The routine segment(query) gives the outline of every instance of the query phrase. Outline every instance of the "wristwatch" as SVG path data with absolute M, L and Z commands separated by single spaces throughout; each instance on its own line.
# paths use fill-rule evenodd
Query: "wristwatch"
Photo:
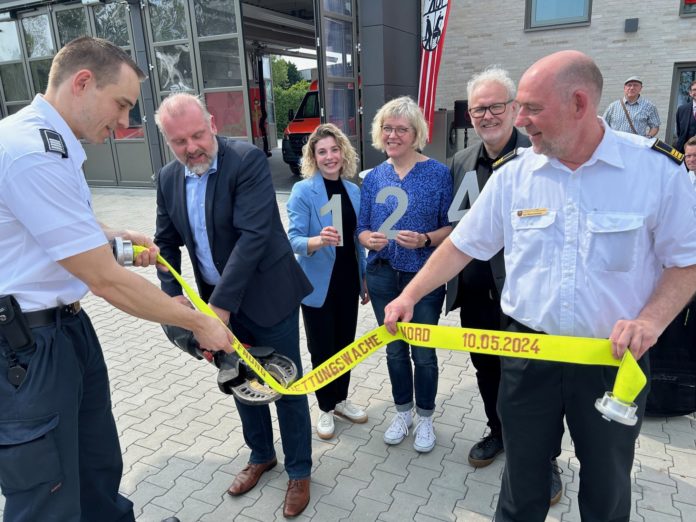
M 427 233 L 424 233 L 424 234 L 426 238 L 424 245 L 424 248 L 430 247 L 432 242 L 431 238 L 430 237 Z

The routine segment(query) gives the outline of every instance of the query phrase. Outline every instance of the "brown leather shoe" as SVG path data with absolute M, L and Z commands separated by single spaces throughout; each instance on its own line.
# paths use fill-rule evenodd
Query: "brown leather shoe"
M 252 489 L 258 482 L 263 473 L 273 468 L 277 463 L 277 459 L 274 459 L 266 463 L 257 464 L 249 463 L 247 465 L 244 469 L 237 474 L 233 482 L 226 492 L 232 496 L 237 496 L 245 493 Z
M 302 513 L 309 503 L 310 497 L 310 478 L 304 479 L 293 479 L 289 480 L 284 504 L 283 513 L 284 517 L 289 518 L 293 518 Z

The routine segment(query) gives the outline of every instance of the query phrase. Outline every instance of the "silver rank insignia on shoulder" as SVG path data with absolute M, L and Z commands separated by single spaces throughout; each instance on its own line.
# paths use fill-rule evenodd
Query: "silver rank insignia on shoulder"
M 61 135 L 56 131 L 48 129 L 39 129 L 45 148 L 45 152 L 52 152 L 60 154 L 64 158 L 68 158 L 67 148 Z
M 678 164 L 682 164 L 684 158 L 684 154 L 680 152 L 666 143 L 658 139 L 656 139 L 652 145 L 651 148 L 665 155 L 671 159 Z
M 513 148 L 510 152 L 501 157 L 492 164 L 492 170 L 496 170 L 506 163 L 514 158 L 518 156 L 517 148 Z

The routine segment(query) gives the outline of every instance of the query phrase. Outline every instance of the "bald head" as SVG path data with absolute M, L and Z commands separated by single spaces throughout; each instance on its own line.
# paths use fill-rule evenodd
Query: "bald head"
M 163 101 L 155 116 L 156 122 L 175 157 L 193 173 L 202 176 L 210 169 L 217 156 L 218 146 L 216 135 L 217 131 L 214 120 L 199 97 L 186 93 L 178 93 L 169 96 Z
M 156 124 L 162 133 L 166 136 L 165 130 L 163 127 L 163 121 L 169 119 L 181 117 L 187 113 L 192 113 L 201 114 L 209 125 L 211 121 L 211 116 L 202 100 L 197 96 L 187 93 L 177 93 L 170 95 L 163 100 L 155 114 L 155 120 Z
M 567 50 L 554 53 L 538 60 L 524 73 L 521 82 L 528 76 L 533 77 L 538 80 L 542 80 L 546 85 L 551 85 L 566 101 L 578 88 L 586 91 L 590 102 L 597 108 L 599 104 L 603 87 L 603 78 L 601 72 L 593 60 L 588 56 L 581 52 L 573 50 Z
M 570 168 L 575 169 L 590 157 L 602 138 L 604 131 L 597 114 L 597 108 L 600 100 L 603 80 L 601 73 L 592 59 L 579 51 L 562 51 L 547 56 L 534 63 L 523 75 L 519 83 L 517 100 L 521 108 L 516 121 L 516 126 L 525 128 L 536 153 L 556 158 Z

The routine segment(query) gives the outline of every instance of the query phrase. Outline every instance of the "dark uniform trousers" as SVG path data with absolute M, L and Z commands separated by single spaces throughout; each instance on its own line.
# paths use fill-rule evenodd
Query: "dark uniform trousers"
M 630 472 L 633 463 L 635 441 L 639 435 L 648 389 L 644 389 L 637 399 L 639 422 L 632 427 L 604 419 L 594 406 L 595 400 L 613 388 L 617 367 L 581 365 L 512 358 L 501 358 L 502 376 L 499 392 L 498 411 L 502 422 L 506 459 L 499 500 L 495 518 L 496 522 L 544 522 L 549 508 L 550 475 L 548 463 L 559 444 L 563 431 L 562 420 L 565 416 L 580 465 L 579 509 L 582 522 L 628 522 L 631 508 L 631 483 Z M 507 327 L 509 331 L 533 332 L 516 322 Z M 646 353 L 639 362 L 640 366 L 649 377 L 649 361 Z
M 500 330 L 502 323 L 508 319 L 500 310 L 500 302 L 496 291 L 483 288 L 468 288 L 466 292 L 466 297 L 460 305 L 460 312 L 461 326 L 465 328 L 472 328 L 494 330 Z M 500 357 L 494 355 L 474 353 L 470 353 L 470 359 L 476 370 L 476 377 L 478 386 L 491 433 L 501 435 L 501 425 L 497 410 L 498 391 L 501 373 Z
M 80 521 L 121 522 L 134 521 L 132 503 L 118 493 L 122 470 L 122 458 L 112 411 L 107 371 L 101 347 L 87 314 L 83 311 L 67 319 L 58 317 L 55 324 L 32 329 L 35 345 L 16 353 L 20 363 L 27 367 L 26 377 L 18 389 L 8 382 L 8 345 L 0 334 L 0 476 L 0 486 L 5 497 L 4 520 L 12 522 L 76 522 Z

